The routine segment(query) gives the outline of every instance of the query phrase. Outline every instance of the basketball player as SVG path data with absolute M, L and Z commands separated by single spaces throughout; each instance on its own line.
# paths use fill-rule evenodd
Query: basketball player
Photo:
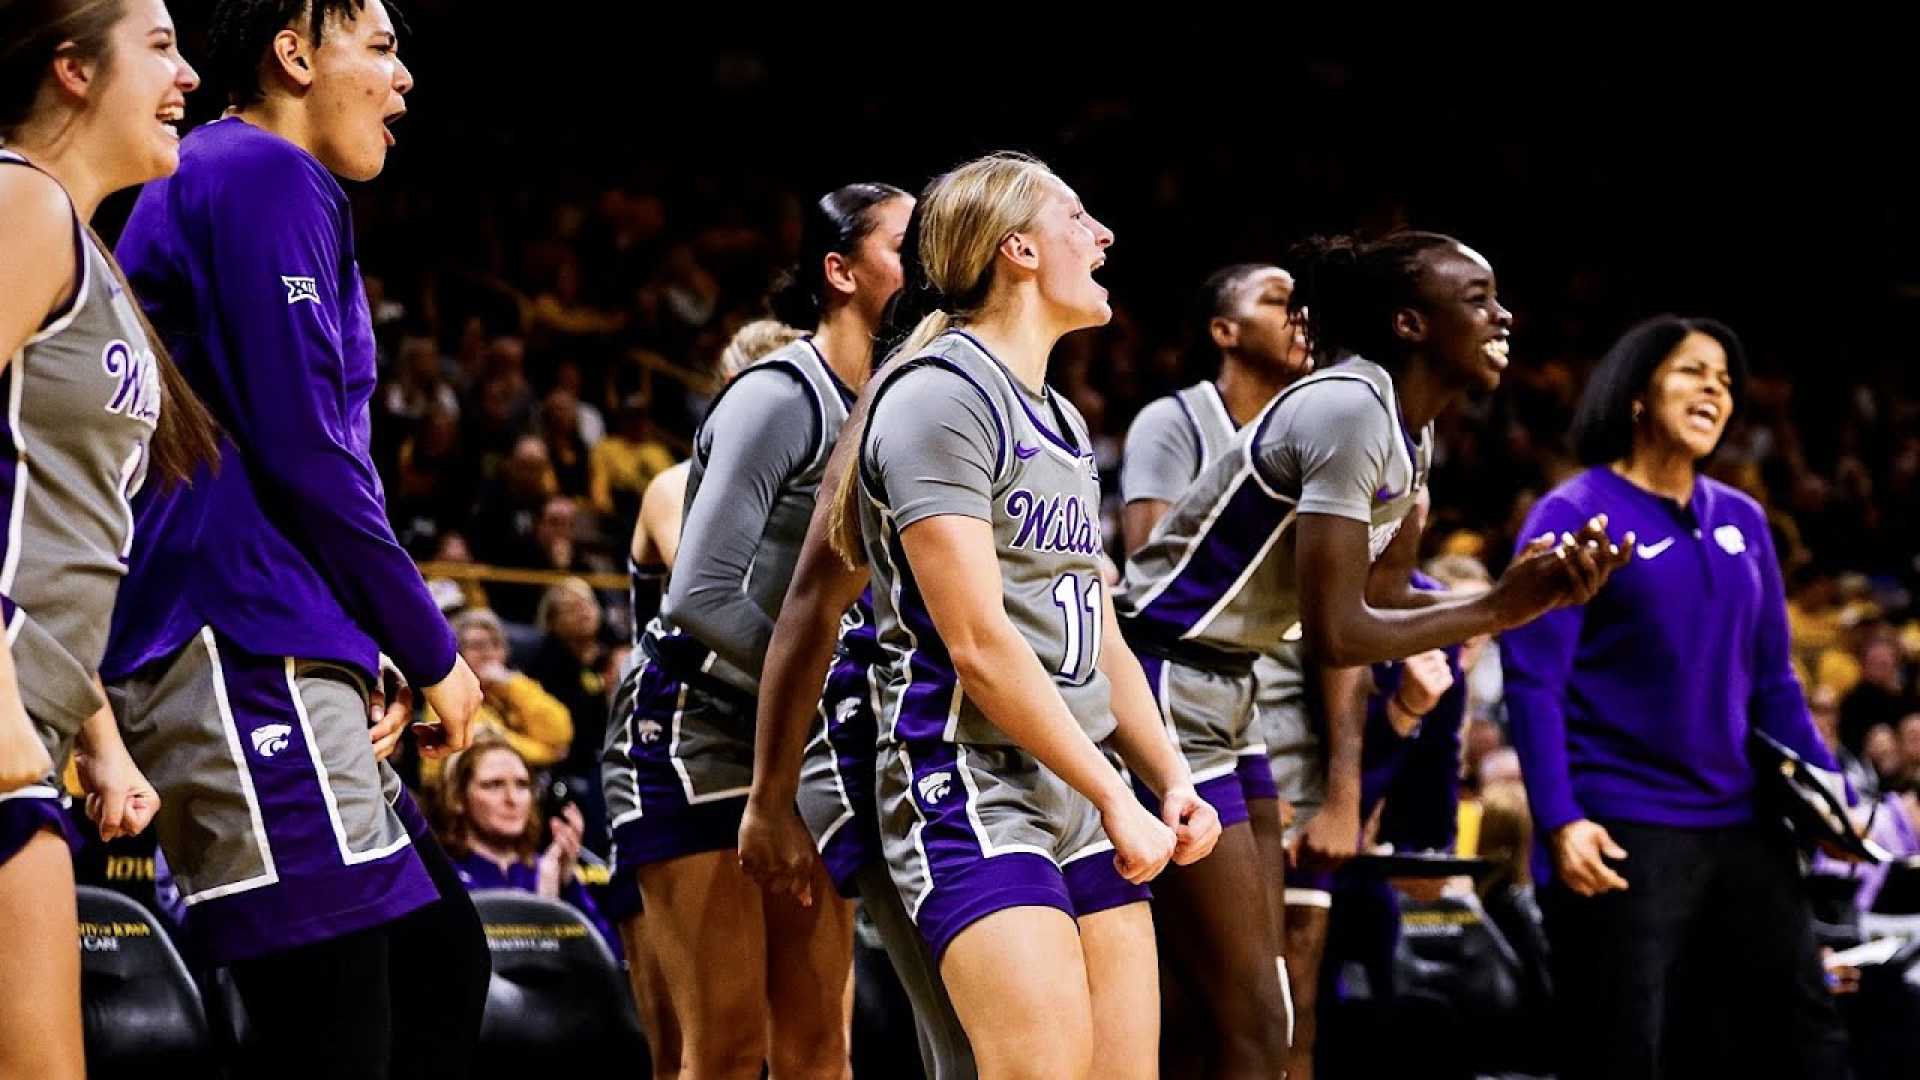
M 612 713 L 603 775 L 616 846 L 616 874 L 638 873 L 649 938 L 655 947 L 684 1041 L 683 1061 L 696 1076 L 758 1076 L 765 1061 L 777 1075 L 841 1077 L 848 1065 L 846 1003 L 851 969 L 851 908 L 825 890 L 812 906 L 764 895 L 741 871 L 734 848 L 752 771 L 754 705 L 761 662 L 827 457 L 857 388 L 870 374 L 873 332 L 900 282 L 899 246 L 913 199 L 895 187 L 865 182 L 836 189 L 810 208 L 800 265 L 771 301 L 783 322 L 806 322 L 813 332 L 746 369 L 720 393 L 696 437 L 681 540 L 662 610 L 641 639 L 641 660 L 623 682 Z
M 489 980 L 487 947 L 471 902 L 417 809 L 369 743 L 369 717 L 384 652 L 437 713 L 445 736 L 429 755 L 463 747 L 480 689 L 412 561 L 394 539 L 369 451 L 369 401 L 376 382 L 373 338 L 342 179 L 368 181 L 381 172 L 412 78 L 398 56 L 395 25 L 380 0 L 221 0 L 211 12 L 211 65 L 229 100 L 228 114 L 184 139 L 179 173 L 144 189 L 120 241 L 120 254 L 187 378 L 225 429 L 219 469 L 135 503 L 140 530 L 103 668 L 129 749 L 163 795 L 159 840 L 188 908 L 188 927 L 213 962 L 230 966 L 262 1057 L 248 1069 L 311 1076 L 465 1075 Z
M 1300 623 L 1309 653 L 1332 670 L 1327 699 L 1354 702 L 1363 664 L 1403 657 L 1524 622 L 1547 609 L 1590 595 L 1623 558 L 1597 521 L 1574 543 L 1530 547 L 1494 590 L 1470 600 L 1414 599 L 1371 586 L 1368 574 L 1424 488 L 1434 416 L 1472 390 L 1491 390 L 1504 367 L 1511 316 L 1495 299 L 1492 270 L 1478 254 L 1444 235 L 1402 232 L 1368 244 L 1340 241 L 1301 249 L 1291 307 L 1304 315 L 1317 371 L 1284 390 L 1237 436 L 1231 451 L 1209 464 L 1131 560 L 1118 604 L 1129 641 L 1139 649 L 1168 725 L 1196 778 L 1203 782 L 1234 773 L 1254 702 L 1253 661 Z M 1220 1015 L 1219 1076 L 1273 1076 L 1284 1068 L 1311 1069 L 1287 1047 L 1286 1006 L 1272 958 L 1273 929 L 1263 917 L 1250 934 L 1243 897 L 1260 891 L 1257 853 L 1237 785 L 1218 786 L 1224 829 L 1216 857 L 1168 881 L 1194 917 L 1169 927 L 1169 934 L 1191 934 L 1177 949 L 1236 993 L 1220 998 L 1233 1012 Z M 1299 847 L 1309 861 L 1350 858 L 1358 844 L 1358 723 L 1365 709 L 1334 709 L 1344 730 L 1331 734 L 1329 804 L 1306 828 Z
M 86 224 L 107 194 L 173 172 L 180 158 L 175 124 L 199 78 L 178 52 L 173 24 L 161 0 L 39 0 L 0 7 L 0 227 L 8 252 L 0 262 L 0 381 L 11 404 L 0 450 L 0 498 L 11 508 L 0 551 L 0 613 L 7 631 L 0 653 L 0 924 L 8 927 L 0 954 L 9 989 L 0 999 L 0 1075 L 78 1079 L 84 1075 L 78 938 L 72 860 L 79 839 L 66 817 L 58 777 L 73 752 L 91 813 L 104 838 L 139 833 L 159 806 L 154 792 L 126 754 L 99 686 L 98 671 L 134 525 L 125 501 L 149 479 L 174 484 L 214 453 L 212 422 L 181 381 L 139 312 L 110 254 Z
M 929 947 L 970 1041 L 981 1075 L 1147 1076 L 1157 1068 L 1158 994 L 1146 884 L 1172 859 L 1199 860 L 1213 847 L 1217 826 L 1159 725 L 1136 660 L 1117 637 L 1101 574 L 1097 477 L 1089 434 L 1076 410 L 1044 382 L 1048 355 L 1060 336 L 1110 319 L 1105 290 L 1093 279 L 1113 236 L 1042 163 L 997 153 L 938 177 L 924 195 L 917 253 L 927 287 L 902 299 L 931 309 L 898 353 L 908 358 L 875 391 L 852 468 L 836 496 L 836 544 L 843 552 L 860 542 L 872 568 L 875 615 L 887 665 L 878 687 L 884 743 L 876 792 L 882 842 L 894 883 Z M 1147 814 L 1100 747 L 1106 741 L 1163 800 L 1162 819 Z
M 1189 350 L 1217 362 L 1218 375 L 1145 405 L 1128 430 L 1122 467 L 1123 524 L 1128 552 L 1137 551 L 1208 463 L 1227 453 L 1236 433 L 1257 415 L 1279 391 L 1313 370 L 1306 343 L 1288 309 L 1294 281 L 1285 270 L 1266 264 L 1234 264 L 1213 273 L 1203 285 L 1191 324 L 1194 338 Z M 1234 774 L 1201 781 L 1202 795 L 1219 804 L 1214 788 L 1237 783 L 1249 815 L 1270 917 L 1272 956 L 1280 956 L 1285 853 L 1278 799 L 1265 745 L 1258 741 L 1258 728 L 1251 724 L 1244 733 Z M 1246 1000 L 1231 980 L 1210 977 L 1207 956 L 1182 956 L 1170 949 L 1181 940 L 1176 935 L 1162 941 L 1174 975 L 1219 1024 L 1246 1023 L 1266 1028 L 1266 1013 L 1245 1008 Z M 1166 1047 L 1170 1071 L 1206 1073 L 1216 1048 L 1236 1038 L 1229 1035 L 1211 1040 L 1188 1040 Z M 1179 913 L 1187 892 L 1176 885 L 1178 871 L 1158 888 L 1155 902 L 1174 912 L 1175 921 L 1192 921 Z M 1271 663 L 1269 652 L 1255 670 L 1256 694 L 1263 686 L 1260 667 Z

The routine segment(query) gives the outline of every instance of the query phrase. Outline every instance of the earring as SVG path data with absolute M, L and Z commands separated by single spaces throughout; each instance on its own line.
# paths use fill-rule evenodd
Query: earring
M 1636 401 L 1632 403 L 1632 419 L 1636 424 L 1641 420 L 1645 408 L 1641 402 Z

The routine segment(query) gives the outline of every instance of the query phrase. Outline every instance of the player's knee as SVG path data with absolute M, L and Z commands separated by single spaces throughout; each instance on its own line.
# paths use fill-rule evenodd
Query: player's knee
M 1092 1023 L 1090 1015 L 1054 1015 L 1047 1023 L 1033 1022 L 1000 1025 L 1000 1030 L 979 1033 L 973 1040 L 974 1055 L 982 1080 L 1037 1080 L 1056 1077 L 1082 1078 L 1090 1075 L 1094 1057 Z

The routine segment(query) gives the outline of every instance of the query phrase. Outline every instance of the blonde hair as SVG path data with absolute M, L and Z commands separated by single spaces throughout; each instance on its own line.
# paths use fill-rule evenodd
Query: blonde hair
M 903 342 L 889 354 L 889 360 L 914 356 L 951 328 L 975 320 L 990 306 L 996 255 L 1005 237 L 1030 226 L 1043 207 L 1050 186 L 1061 182 L 1039 159 L 1013 152 L 997 152 L 968 162 L 932 180 L 913 210 L 917 227 L 916 266 L 908 268 L 909 289 L 903 289 L 899 302 L 903 307 L 919 299 L 909 291 L 917 276 L 932 299 L 932 309 L 919 318 Z M 864 564 L 857 506 L 860 485 L 858 448 L 864 437 L 865 416 L 844 424 L 840 439 L 852 438 L 855 451 L 833 491 L 828 524 L 831 544 L 850 569 Z
M 773 319 L 759 319 L 741 326 L 719 354 L 717 374 L 723 383 L 729 382 L 743 370 L 766 355 L 803 337 L 805 332 Z
M 584 600 L 598 609 L 598 599 L 591 587 L 584 579 L 577 577 L 568 577 L 549 587 L 542 595 L 536 609 L 534 625 L 543 632 L 551 632 L 550 622 L 562 597 L 570 594 Z
M 1479 854 L 1496 865 L 1494 872 L 1481 883 L 1481 895 L 1486 895 L 1492 888 L 1512 884 L 1531 884 L 1532 818 L 1524 785 L 1520 781 L 1504 780 L 1486 786 L 1480 796 L 1483 809 L 1479 838 Z

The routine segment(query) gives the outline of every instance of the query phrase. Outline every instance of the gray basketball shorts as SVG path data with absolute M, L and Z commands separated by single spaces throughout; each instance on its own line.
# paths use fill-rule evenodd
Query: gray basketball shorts
M 885 858 L 901 898 L 931 950 L 936 970 L 949 944 L 972 923 L 998 911 L 1021 906 L 1051 906 L 1077 918 L 1151 898 L 1147 886 L 1128 883 L 1114 866 L 1112 847 L 1093 804 L 1019 747 L 929 741 L 893 742 L 878 761 L 877 803 Z
M 220 964 L 273 953 L 389 922 L 436 899 L 438 894 L 416 851 L 397 803 L 412 811 L 395 772 L 372 756 L 366 676 L 344 665 L 254 654 L 208 627 L 171 658 L 156 662 L 109 688 L 109 698 L 129 751 L 162 799 L 157 837 L 188 909 L 188 928 Z

